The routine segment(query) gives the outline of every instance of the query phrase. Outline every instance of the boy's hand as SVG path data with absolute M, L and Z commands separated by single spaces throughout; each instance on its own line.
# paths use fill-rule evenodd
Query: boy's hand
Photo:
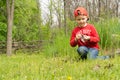
M 80 39 L 82 36 L 81 34 L 76 34 L 76 40 Z
M 90 36 L 84 35 L 83 34 L 83 39 L 86 41 L 90 40 Z

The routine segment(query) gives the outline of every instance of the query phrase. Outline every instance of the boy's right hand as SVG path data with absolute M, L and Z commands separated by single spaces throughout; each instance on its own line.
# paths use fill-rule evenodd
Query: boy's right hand
M 76 34 L 76 40 L 80 39 L 82 36 L 82 34 Z

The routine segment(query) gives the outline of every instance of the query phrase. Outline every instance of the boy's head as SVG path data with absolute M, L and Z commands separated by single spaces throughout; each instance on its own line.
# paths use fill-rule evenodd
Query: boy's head
M 74 10 L 74 13 L 75 19 L 79 26 L 84 26 L 89 18 L 88 14 L 86 9 L 82 7 L 78 7 L 78 8 Z
M 82 7 L 77 7 L 74 11 L 74 16 L 76 17 L 80 15 L 88 16 L 86 17 L 89 18 L 88 13 L 86 9 Z

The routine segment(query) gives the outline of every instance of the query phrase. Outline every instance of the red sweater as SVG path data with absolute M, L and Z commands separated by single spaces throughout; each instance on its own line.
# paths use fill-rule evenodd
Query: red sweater
M 90 24 L 88 24 L 84 27 L 78 27 L 78 26 L 73 29 L 72 34 L 70 40 L 70 45 L 73 47 L 77 46 L 75 45 L 82 46 L 86 46 L 86 47 L 99 49 L 99 47 L 98 43 L 100 39 L 99 40 L 99 36 L 94 26 Z M 79 33 L 85 35 L 90 36 L 90 40 L 85 42 L 81 41 L 80 39 L 76 41 L 75 40 L 76 34 L 78 34 Z

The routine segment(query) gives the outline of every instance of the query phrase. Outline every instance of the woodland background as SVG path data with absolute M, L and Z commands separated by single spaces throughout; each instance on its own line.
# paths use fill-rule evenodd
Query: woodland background
M 13 18 L 12 26 L 8 30 L 8 24 L 12 19 L 8 19 L 8 13 L 11 12 L 7 10 L 7 6 L 9 7 L 7 3 L 8 0 L 0 0 L 0 53 L 7 53 L 8 55 L 21 51 L 26 53 L 27 52 L 38 52 L 38 53 L 43 51 L 48 55 L 49 53 L 53 55 L 59 54 L 62 55 L 67 54 L 72 51 L 69 44 L 69 40 L 71 33 L 71 31 L 76 25 L 73 14 L 74 9 L 79 6 L 85 7 L 88 11 L 90 18 L 89 23 L 91 23 L 95 25 L 101 38 L 100 45 L 102 50 L 103 49 L 114 49 L 119 48 L 119 43 L 120 31 L 119 33 L 120 27 L 120 19 L 119 21 L 120 15 L 120 1 L 118 0 L 68 0 L 48 0 L 48 4 L 47 5 L 44 1 L 43 5 L 48 9 L 44 11 L 47 13 L 42 13 L 42 10 L 41 1 L 37 0 L 9 0 L 10 6 L 10 7 L 14 6 Z M 7 34 L 11 28 L 11 32 L 12 30 L 11 36 Z M 43 18 L 42 14 L 46 14 L 47 15 Z M 12 11 L 13 8 L 9 9 Z M 11 4 L 15 3 L 14 4 L 14 5 Z M 12 38 L 7 38 L 10 37 Z M 7 43 L 9 42 L 10 44 Z
M 48 0 L 48 2 L 41 3 L 44 0 L 0 0 L 0 80 L 120 80 L 120 63 L 119 65 L 120 59 L 120 5 L 120 0 Z M 69 43 L 71 33 L 72 29 L 77 25 L 74 19 L 73 12 L 77 6 L 81 6 L 85 7 L 88 11 L 90 18 L 88 22 L 94 25 L 99 33 L 100 39 L 99 45 L 100 45 L 99 55 L 110 55 L 114 56 L 106 60 L 102 59 L 90 60 L 89 59 L 82 61 L 84 60 L 79 59 L 79 56 L 76 51 L 77 47 L 71 47 Z

